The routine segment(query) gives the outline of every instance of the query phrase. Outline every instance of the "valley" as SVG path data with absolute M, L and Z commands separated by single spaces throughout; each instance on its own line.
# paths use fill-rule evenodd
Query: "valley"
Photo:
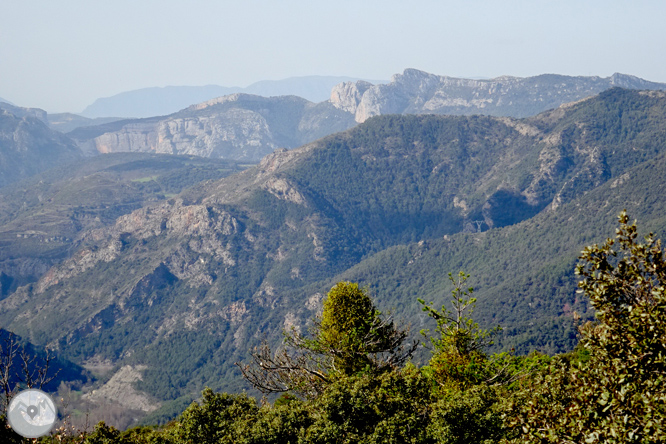
M 241 164 L 259 154 L 232 159 L 119 151 L 79 160 L 74 164 L 41 173 L 0 189 L 0 227 L 2 286 L 0 325 L 35 344 L 48 345 L 75 363 L 107 362 L 139 391 L 162 404 L 146 422 L 170 419 L 205 386 L 233 392 L 248 388 L 233 363 L 247 358 L 249 350 L 264 338 L 277 345 L 283 329 L 307 329 L 308 322 L 320 309 L 323 296 L 340 279 L 365 284 L 381 310 L 390 312 L 411 328 L 414 339 L 426 324 L 416 298 L 443 304 L 449 291 L 447 273 L 467 272 L 478 297 L 476 316 L 483 327 L 503 326 L 494 350 L 514 349 L 522 355 L 536 349 L 551 354 L 571 350 L 577 341 L 575 318 L 592 319 L 594 314 L 588 302 L 577 295 L 574 267 L 582 247 L 607 238 L 623 208 L 647 230 L 666 233 L 662 181 L 666 159 L 666 92 L 615 89 L 529 117 L 396 114 L 371 116 L 357 126 L 351 113 L 328 103 L 314 105 L 295 98 L 264 99 L 238 95 L 183 110 L 180 119 L 202 119 L 200 112 L 235 113 L 239 104 L 261 114 L 270 106 L 293 128 L 302 129 L 303 118 L 314 119 L 321 110 L 336 109 L 347 129 L 288 150 L 275 143 L 257 165 Z M 140 129 L 166 121 L 151 118 L 141 123 L 116 122 L 74 130 L 79 142 L 108 136 L 111 127 Z M 298 145 L 304 142 L 296 132 L 280 136 Z M 289 103 L 294 113 L 283 115 L 283 103 Z

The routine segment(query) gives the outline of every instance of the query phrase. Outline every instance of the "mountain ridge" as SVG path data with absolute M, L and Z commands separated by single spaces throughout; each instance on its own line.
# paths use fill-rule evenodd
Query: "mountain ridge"
M 194 86 L 173 86 L 145 88 L 121 93 L 105 98 L 99 98 L 80 113 L 82 116 L 91 118 L 115 116 L 121 116 L 125 118 L 143 118 L 174 113 L 193 104 L 202 102 L 226 95 L 237 93 L 242 93 L 269 97 L 273 96 L 294 95 L 315 103 L 325 101 L 328 97 L 333 86 L 344 81 L 355 81 L 359 78 L 344 76 L 302 76 L 276 80 L 265 80 L 256 82 L 246 87 L 228 87 L 216 85 Z
M 362 122 L 371 116 L 389 113 L 406 113 L 421 114 L 425 113 L 466 115 L 478 113 L 488 115 L 514 117 L 518 118 L 531 116 L 563 104 L 594 95 L 613 87 L 621 87 L 631 89 L 666 89 L 666 84 L 650 82 L 634 76 L 616 73 L 607 78 L 544 74 L 526 78 L 507 76 L 478 80 L 440 76 L 413 69 L 407 69 L 401 74 L 395 74 L 388 84 L 370 86 L 365 82 L 349 82 L 336 86 L 331 95 L 331 100 L 334 105 L 354 114 L 357 122 Z M 351 91 L 352 96 L 345 94 L 339 90 Z
M 81 151 L 72 140 L 60 133 L 52 130 L 44 123 L 46 112 L 42 116 L 41 110 L 14 107 L 10 105 L 0 104 L 0 188 L 50 168 L 71 162 L 82 157 Z
M 267 154 L 280 147 L 292 148 L 332 133 L 346 129 L 354 124 L 352 117 L 326 102 L 315 104 L 297 96 L 266 97 L 237 93 L 191 106 L 169 116 L 117 121 L 105 125 L 79 128 L 68 134 L 89 154 L 126 151 L 137 151 L 176 154 L 192 154 L 204 157 L 217 157 L 241 160 L 257 161 Z
M 431 74 L 408 68 L 401 74 L 394 75 L 390 83 L 374 85 L 364 80 L 340 83 L 332 88 L 328 100 L 320 103 L 303 102 L 301 111 L 295 110 L 293 101 L 304 100 L 291 96 L 264 98 L 238 93 L 212 99 L 193 105 L 167 116 L 125 120 L 108 125 L 75 130 L 71 134 L 87 153 L 131 151 L 171 152 L 257 161 L 264 155 L 278 148 L 294 148 L 329 134 L 347 129 L 376 115 L 389 114 L 414 114 L 489 115 L 503 117 L 527 117 L 583 99 L 618 85 L 633 88 L 666 89 L 666 85 L 646 81 L 633 76 L 617 74 L 607 78 L 562 76 L 552 74 L 523 78 L 505 76 L 486 80 L 461 79 Z M 221 111 L 215 114 L 211 111 L 217 105 Z M 290 118 L 275 119 L 276 113 Z
M 511 319 L 500 344 L 523 351 L 535 346 L 554 352 L 569 349 L 575 341 L 571 311 L 591 315 L 571 291 L 570 272 L 582 242 L 595 242 L 612 221 L 621 199 L 629 199 L 629 209 L 660 231 L 664 226 L 661 182 L 653 180 L 666 165 L 666 93 L 611 89 L 598 96 L 524 120 L 481 116 L 377 116 L 343 133 L 329 136 L 294 150 L 278 150 L 264 158 L 260 165 L 232 176 L 196 185 L 169 199 L 145 206 L 118 217 L 112 225 L 87 230 L 69 258 L 50 268 L 38 281 L 20 288 L 0 302 L 0 320 L 36 342 L 58 347 L 78 363 L 96 356 L 124 365 L 148 365 L 139 388 L 160 399 L 172 399 L 196 392 L 204 384 L 241 388 L 231 361 L 243 359 L 248 349 L 265 337 L 278 342 L 281 328 L 307 328 L 307 322 L 317 311 L 324 292 L 336 278 L 361 278 L 378 291 L 379 306 L 418 323 L 414 299 L 443 293 L 446 272 L 464 267 L 481 281 L 479 292 L 488 303 L 478 309 L 485 323 Z M 413 266 L 421 267 L 410 282 L 405 275 Z M 549 249 L 539 250 L 539 242 L 546 242 Z M 59 321 L 66 311 L 69 323 Z M 527 231 L 523 244 L 516 240 Z M 604 221 L 593 224 L 595 214 Z

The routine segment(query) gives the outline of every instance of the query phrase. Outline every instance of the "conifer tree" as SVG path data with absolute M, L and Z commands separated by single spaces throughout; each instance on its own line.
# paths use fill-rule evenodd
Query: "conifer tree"
M 418 343 L 406 345 L 407 330 L 397 328 L 390 316 L 384 316 L 376 308 L 365 290 L 361 289 L 356 283 L 340 282 L 331 289 L 324 301 L 323 313 L 314 319 L 309 335 L 301 335 L 295 330 L 285 333 L 284 346 L 273 353 L 266 342 L 253 351 L 253 365 L 238 364 L 245 378 L 262 392 L 283 392 L 292 391 L 308 397 L 315 397 L 335 378 L 362 373 L 378 373 L 402 366 L 412 355 Z

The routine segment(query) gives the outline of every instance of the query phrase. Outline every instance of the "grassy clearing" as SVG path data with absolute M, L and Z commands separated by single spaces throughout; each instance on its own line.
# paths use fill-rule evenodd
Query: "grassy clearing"
M 156 175 L 152 175 L 154 176 L 149 176 L 141 178 L 136 179 L 132 179 L 132 182 L 136 182 L 141 183 L 149 182 L 155 180 L 158 176 Z

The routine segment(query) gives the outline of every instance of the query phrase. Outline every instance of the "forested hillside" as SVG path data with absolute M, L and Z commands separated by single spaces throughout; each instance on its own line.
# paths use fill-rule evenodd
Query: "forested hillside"
M 109 359 L 116 371 L 128 364 L 143 375 L 135 387 L 160 400 L 191 399 L 206 385 L 234 391 L 246 386 L 232 362 L 247 359 L 249 349 L 266 337 L 273 346 L 282 339 L 281 331 L 293 327 L 305 332 L 308 320 L 320 310 L 323 296 L 339 279 L 366 283 L 378 307 L 413 327 L 412 333 L 427 325 L 416 298 L 441 305 L 447 292 L 447 273 L 463 270 L 472 274 L 479 298 L 477 316 L 484 329 L 500 324 L 505 328 L 496 339 L 496 350 L 560 352 L 571 350 L 576 342 L 574 317 L 591 318 L 589 303 L 575 293 L 574 265 L 583 246 L 608 236 L 617 214 L 625 207 L 649 230 L 664 232 L 663 189 L 666 137 L 666 93 L 613 89 L 593 98 L 527 119 L 441 116 L 378 116 L 352 129 L 293 150 L 280 150 L 264 158 L 258 166 L 219 180 L 197 184 L 175 195 L 124 214 L 107 226 L 90 227 L 72 245 L 71 255 L 43 272 L 35 282 L 12 291 L 0 304 L 0 322 L 34 342 L 53 346 L 78 363 Z M 168 404 L 154 415 L 174 414 Z
M 156 442 L 168 444 L 203 443 L 356 443 L 395 442 L 472 444 L 477 443 L 653 443 L 665 440 L 664 425 L 666 421 L 664 359 L 666 262 L 660 241 L 650 234 L 639 240 L 637 227 L 622 211 L 615 238 L 584 248 L 576 268 L 581 296 L 596 308 L 599 320 L 577 324 L 581 342 L 573 352 L 551 356 L 534 352 L 525 357 L 510 353 L 490 354 L 486 351 L 498 329 L 481 329 L 473 318 L 475 299 L 466 273 L 448 274 L 451 306 L 440 306 L 418 299 L 423 315 L 436 323 L 436 329 L 421 331 L 430 350 L 425 366 L 409 362 L 419 341 L 408 341 L 408 330 L 392 317 L 378 310 L 372 298 L 354 282 L 338 282 L 325 297 L 321 314 L 314 316 L 307 334 L 294 329 L 285 332 L 283 345 L 274 350 L 265 340 L 246 362 L 237 363 L 245 378 L 264 393 L 282 393 L 273 403 L 239 394 L 216 393 L 209 388 L 176 419 L 163 426 L 135 427 L 123 432 L 103 422 L 81 429 L 71 428 L 71 411 L 64 405 L 65 424 L 40 441 L 134 444 Z M 7 442 L 21 442 L 4 424 L 4 417 L 0 416 L 0 438 Z

